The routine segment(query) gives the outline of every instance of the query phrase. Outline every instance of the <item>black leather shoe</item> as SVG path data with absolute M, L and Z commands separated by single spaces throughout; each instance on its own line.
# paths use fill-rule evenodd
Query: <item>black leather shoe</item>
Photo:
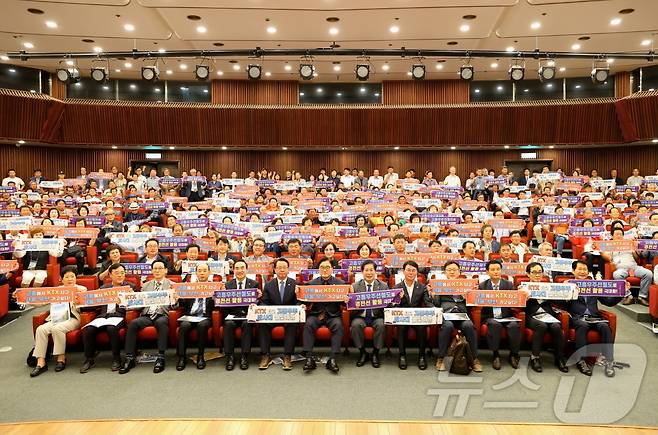
M 492 365 L 493 369 L 498 370 L 502 369 L 501 368 L 501 360 L 499 356 L 495 356 L 492 362 Z
M 66 367 L 66 362 L 64 361 L 57 361 L 55 369 L 56 372 L 60 372 L 64 370 Z
M 126 357 L 123 363 L 123 364 L 119 370 L 119 374 L 124 374 L 128 373 L 131 369 L 135 367 L 135 361 L 134 357 Z
M 206 362 L 204 357 L 204 353 L 199 353 L 197 356 L 197 363 L 196 365 L 197 369 L 201 370 L 205 369 L 206 365 Z
M 604 365 L 604 373 L 606 377 L 613 377 L 615 376 L 615 372 L 614 363 L 613 361 L 605 360 Z
M 185 369 L 186 367 L 186 357 L 184 356 L 179 356 L 176 368 L 177 371 L 181 371 Z
M 165 370 L 165 359 L 164 355 L 159 355 L 156 360 L 153 370 L 154 373 L 159 373 Z
M 316 369 L 317 366 L 316 365 L 315 360 L 311 357 L 307 357 L 305 363 L 303 367 L 303 371 L 306 372 L 308 372 Z
M 115 359 L 114 357 L 111 367 L 111 371 L 116 371 L 120 370 L 121 366 L 121 359 L 120 357 L 116 357 Z
M 559 369 L 558 370 L 564 373 L 567 373 L 569 370 L 568 366 L 566 364 L 566 360 L 565 362 L 564 358 L 556 358 L 555 362 L 555 366 Z
M 42 366 L 43 367 L 38 366 L 34 367 L 34 368 L 30 373 L 30 377 L 34 377 L 38 376 L 48 370 L 48 366 L 46 365 Z
M 372 355 L 371 358 L 371 363 L 374 368 L 379 368 L 380 366 L 379 354 L 377 350 L 375 350 Z
M 421 370 L 425 370 L 427 367 L 426 357 L 422 354 L 420 356 L 419 354 L 418 365 L 419 369 Z
M 241 354 L 240 363 L 240 369 L 242 370 L 246 370 L 249 368 L 248 355 L 249 354 Z
M 359 358 L 356 364 L 357 367 L 362 367 L 367 362 L 368 358 L 368 354 L 363 350 L 362 351 L 361 349 Z
M 577 363 L 578 370 L 583 374 L 587 376 L 592 376 L 592 369 L 583 358 Z
M 406 356 L 404 355 L 400 355 L 399 358 L 398 365 L 400 369 L 405 370 L 407 369 L 407 365 Z
M 92 368 L 95 366 L 95 362 L 94 359 L 89 359 L 89 358 L 84 361 L 83 365 L 80 369 L 80 373 L 86 373 Z
M 520 364 L 520 359 L 519 355 L 510 355 L 508 360 L 510 364 L 513 369 L 518 369 Z
M 334 373 L 338 373 L 339 371 L 339 367 L 335 359 L 334 358 L 330 358 L 328 360 L 327 359 L 326 368 Z
M 234 369 L 235 362 L 234 359 L 234 355 L 232 354 L 226 356 L 226 370 L 230 371 Z
M 530 357 L 530 367 L 536 372 L 541 373 L 543 370 L 540 358 L 539 357 L 535 358 Z

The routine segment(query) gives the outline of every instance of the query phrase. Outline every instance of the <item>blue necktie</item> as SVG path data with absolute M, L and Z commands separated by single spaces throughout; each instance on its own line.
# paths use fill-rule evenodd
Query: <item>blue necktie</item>
M 281 281 L 280 280 L 279 287 L 279 291 L 282 304 L 283 303 L 285 290 L 285 282 Z

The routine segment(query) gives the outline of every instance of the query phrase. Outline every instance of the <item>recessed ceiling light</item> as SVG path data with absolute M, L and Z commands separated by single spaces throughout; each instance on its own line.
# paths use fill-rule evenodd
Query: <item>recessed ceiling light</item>
M 119 148 L 115 145 L 111 146 L 112 149 L 116 149 Z
M 157 92 L 161 92 L 161 89 L 159 88 L 155 88 L 154 90 L 157 94 Z
M 388 71 L 390 67 L 389 66 L 388 64 L 385 64 L 382 66 L 382 70 L 387 71 Z
M 547 84 L 546 85 L 547 88 L 552 88 L 553 86 L 553 84 L 551 83 L 549 83 Z
M 610 25 L 611 25 L 615 26 L 620 24 L 622 20 L 620 20 L 622 19 L 617 17 L 610 20 Z
M 508 46 L 506 49 L 507 52 L 511 52 L 515 51 L 515 47 L 511 46 Z
M 580 86 L 579 84 L 575 86 L 576 89 L 580 89 L 581 88 L 581 84 Z
M 501 85 L 497 86 L 497 90 L 500 91 L 504 90 L 503 89 L 503 86 L 499 86 Z
M 286 71 L 290 71 L 292 70 L 292 66 L 288 64 L 287 63 L 284 67 L 284 68 Z
M 494 62 L 495 63 L 491 63 L 491 68 L 497 68 L 499 66 L 498 63 Z
M 329 33 L 332 35 L 337 35 L 339 33 L 339 29 L 335 27 L 333 27 L 329 29 Z
M 473 91 L 476 93 L 480 93 L 480 89 L 478 88 L 477 88 Z
M 233 67 L 234 70 L 236 71 L 240 70 L 240 65 L 238 64 L 234 64 Z
M 136 85 L 134 84 L 130 84 L 130 88 L 132 89 L 136 89 Z
M 199 33 L 205 33 L 207 32 L 207 28 L 204 26 L 197 26 L 196 31 Z
M 658 143 L 658 139 L 654 139 L 653 138 L 652 143 Z
M 300 96 L 304 96 L 306 94 L 304 92 L 300 92 L 299 94 Z
M 34 48 L 34 44 L 30 42 L 24 42 L 23 45 L 25 48 L 30 49 Z
M 21 144 L 25 144 L 25 140 L 19 140 L 18 143 Z
M 175 150 L 175 147 L 174 146 L 170 146 L 169 149 L 171 150 Z
M 17 71 L 15 69 L 11 68 L 8 70 L 10 73 L 14 73 Z
M 135 30 L 135 26 L 133 24 L 127 23 L 123 25 L 125 31 L 131 32 Z
M 577 43 L 576 43 L 571 46 L 572 51 L 573 50 L 579 50 L 581 47 L 581 45 Z
M 340 19 L 337 17 L 329 17 L 325 19 L 327 20 L 325 21 L 332 22 L 338 22 Z
M 644 39 L 641 43 L 642 46 L 647 46 L 651 45 L 652 41 L 653 40 L 647 39 L 645 41 Z
M 74 65 L 74 61 L 72 60 L 67 60 L 66 63 L 67 66 L 72 66 Z
M 188 14 L 187 19 L 194 21 L 197 21 L 201 20 L 201 17 L 197 15 L 189 15 Z
M 451 146 L 450 148 L 451 150 L 455 150 L 457 148 L 455 146 Z
M 125 64 L 124 62 L 124 67 L 127 68 L 131 68 L 132 66 L 132 64 L 128 62 L 126 62 Z
M 470 26 L 467 24 L 462 24 L 459 29 L 460 29 L 461 32 L 468 32 L 470 30 Z
M 361 93 L 365 93 L 366 92 L 366 88 L 365 87 L 361 87 L 360 90 Z
M 409 70 L 407 73 L 408 76 L 411 76 L 412 74 L 411 70 L 410 72 Z
M 340 93 L 339 91 L 336 95 L 336 96 L 341 97 L 342 95 L 341 91 Z
M 559 72 L 565 72 L 566 70 L 566 68 L 564 67 L 560 67 L 559 70 Z
M 6 55 L 1 55 L 0 58 L 0 60 L 4 61 L 8 61 L 9 59 L 10 58 Z
M 227 150 L 227 147 L 226 146 L 222 146 L 222 150 Z
M 105 85 L 103 87 L 104 90 L 109 90 L 110 89 L 109 86 Z
M 441 63 L 437 63 L 436 65 L 436 69 L 443 69 L 443 64 Z
M 379 97 L 380 95 L 380 93 L 375 93 L 374 95 L 375 97 Z
M 166 70 L 166 74 L 168 75 L 172 75 L 173 74 L 173 70 Z
M 265 71 L 265 76 L 269 77 L 270 75 L 271 77 L 271 72 L 267 71 L 266 73 Z
M 120 73 L 121 71 L 121 69 L 115 69 L 115 71 L 114 69 L 115 73 Z
M 399 28 L 398 26 L 394 25 L 389 28 L 390 33 L 398 33 L 400 29 Z
M 313 75 L 313 77 L 318 77 L 318 73 L 316 72 L 314 72 Z
M 93 48 L 94 52 L 99 53 L 103 52 L 103 49 L 100 47 L 97 46 Z
M 525 93 L 529 92 L 529 90 L 527 87 L 525 90 L 524 88 L 524 92 L 527 92 Z
M 180 64 L 179 67 L 181 70 L 185 70 L 187 69 L 187 65 L 185 64 Z
M 552 145 L 548 147 L 550 148 L 548 149 L 554 149 L 554 146 Z
M 339 65 L 334 65 L 333 68 L 333 70 L 337 72 L 341 70 L 341 66 Z
M 323 88 L 319 87 L 317 89 L 316 87 L 316 92 L 321 93 L 323 92 Z
M 540 28 L 541 27 L 541 23 L 539 22 L 534 22 L 532 23 L 531 23 L 530 27 L 532 28 L 530 29 L 535 29 L 535 30 Z
M 53 29 L 58 27 L 58 25 L 55 21 L 49 20 L 50 21 L 46 21 L 45 23 L 48 28 L 52 28 Z
M 164 48 L 159 48 L 158 51 L 160 53 L 165 53 L 166 51 L 166 49 Z
M 224 74 L 223 71 L 217 71 L 217 75 L 220 76 L 222 76 Z
M 605 61 L 609 64 L 615 63 L 614 62 L 614 58 L 609 58 Z
M 399 146 L 395 146 L 394 149 L 394 150 L 398 150 L 401 148 Z
M 505 149 L 509 149 L 509 145 L 505 145 L 504 147 Z
M 266 30 L 268 34 L 275 34 L 277 32 L 277 28 L 273 26 L 268 26 Z
M 285 147 L 282 147 L 282 150 L 286 150 L 289 148 Z

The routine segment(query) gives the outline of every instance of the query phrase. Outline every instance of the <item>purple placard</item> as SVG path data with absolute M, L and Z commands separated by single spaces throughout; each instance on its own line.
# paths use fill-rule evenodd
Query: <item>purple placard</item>
M 550 214 L 546 215 L 544 214 L 539 216 L 538 217 L 538 222 L 542 224 L 564 224 L 568 223 L 571 219 L 571 215 L 561 214 Z
M 605 207 L 591 207 L 590 209 L 594 215 L 602 215 L 606 213 Z M 588 209 L 584 207 L 579 207 L 581 208 L 576 208 L 576 215 L 580 215 L 584 213 Z
M 15 209 L 0 209 L 0 217 L 10 217 L 19 216 L 20 213 L 19 210 Z
M 563 183 L 574 183 L 583 184 L 584 182 L 584 178 L 582 177 L 565 177 L 560 181 Z
M 290 239 L 294 238 L 298 239 L 302 243 L 312 243 L 313 241 L 313 235 L 311 234 L 295 233 L 284 233 L 283 236 L 283 241 L 286 245 L 288 243 Z
M 345 227 L 339 229 L 339 236 L 342 237 L 357 237 L 359 232 L 358 228 L 354 227 Z
M 170 204 L 167 202 L 151 201 L 147 201 L 142 204 L 144 210 L 150 210 L 148 211 L 157 210 L 166 210 L 168 209 Z
M 311 280 L 315 274 L 319 274 L 320 273 L 319 269 L 303 269 L 300 273 L 304 282 Z M 333 276 L 339 277 L 347 283 L 348 279 L 349 273 L 347 269 L 333 269 Z
M 455 261 L 460 265 L 460 269 L 461 273 L 465 273 L 482 274 L 486 273 L 486 262 L 478 260 L 469 260 L 459 259 Z
M 560 197 L 556 197 L 556 202 L 558 202 L 563 198 L 567 198 L 569 202 L 569 205 L 573 205 L 572 206 L 580 202 L 581 200 L 582 199 L 578 196 L 558 196 Z
M 361 259 L 346 259 L 340 260 L 340 265 L 342 269 L 347 269 L 351 273 L 361 273 L 361 266 L 365 261 L 370 260 L 375 262 L 376 266 L 376 271 L 382 273 L 386 270 L 383 264 L 383 259 L 365 259 L 359 258 Z
M 567 282 L 576 284 L 578 286 L 579 296 L 602 297 L 624 297 L 627 293 L 625 280 L 570 280 Z
M 176 221 L 176 223 L 181 224 L 183 228 L 187 229 L 194 228 L 207 228 L 209 222 L 208 218 L 197 218 L 195 219 L 181 219 Z
M 440 213 L 424 213 L 420 215 L 425 222 L 432 223 L 436 223 L 442 226 L 461 224 L 462 220 L 460 216 L 455 216 L 447 215 Z
M 214 292 L 214 298 L 215 306 L 223 307 L 246 306 L 257 303 L 257 289 L 253 288 L 245 289 L 240 290 L 234 289 L 218 290 Z
M 276 183 L 276 181 L 275 180 L 267 179 L 263 179 L 261 180 L 256 180 L 255 184 L 259 187 L 264 188 L 266 188 L 274 186 Z
M 130 275 L 145 276 L 151 275 L 152 268 L 151 264 L 145 263 L 121 263 L 124 267 L 126 275 Z
M 654 250 L 652 251 L 658 250 L 658 240 L 654 239 L 638 239 L 638 250 Z
M 658 207 L 658 200 L 654 199 L 655 200 L 648 200 L 644 199 L 646 200 L 641 200 L 641 204 L 646 206 L 649 207 Z
M 277 224 L 276 226 L 275 224 L 275 229 L 278 231 L 290 232 L 292 229 L 297 227 L 299 225 L 295 224 Z
M 68 207 L 72 207 L 76 204 L 74 200 L 69 198 L 70 199 L 64 199 L 65 205 Z M 58 201 L 63 198 L 49 198 L 47 202 L 49 206 L 53 206 Z
M 625 185 L 619 185 L 621 186 L 616 186 L 615 189 L 618 192 L 622 192 L 626 190 L 627 189 L 632 189 L 630 190 L 636 193 L 640 191 L 639 190 L 640 186 L 634 185 L 635 186 Z
M 13 241 L 14 240 L 0 240 L 0 254 L 10 253 L 14 252 Z
M 218 222 L 212 222 L 211 225 L 217 232 L 223 235 L 230 237 L 246 237 L 249 233 L 249 229 L 235 225 L 230 224 L 226 224 Z
M 595 226 L 599 226 L 603 225 L 604 221 L 603 217 L 599 216 L 594 216 L 590 218 L 589 218 L 593 223 Z M 571 220 L 570 225 L 570 226 L 575 227 L 580 227 L 586 218 L 576 218 Z
M 87 226 L 100 227 L 104 225 L 106 220 L 104 216 L 96 215 L 98 216 L 91 216 L 89 215 L 85 217 L 78 216 L 72 217 L 71 216 L 70 221 L 73 226 L 79 220 L 84 219 Z
M 204 176 L 185 176 L 187 177 L 183 177 L 182 180 L 184 182 L 192 182 L 197 181 L 195 182 L 201 183 L 206 182 L 206 177 Z
M 16 187 L 12 186 L 0 186 L 0 194 L 12 194 L 16 192 Z
M 385 308 L 392 304 L 396 304 L 400 303 L 400 289 L 396 289 L 392 290 L 388 290 L 364 292 L 348 293 L 347 310 L 357 310 L 370 309 Z
M 247 206 L 246 208 L 248 213 L 255 213 L 259 214 L 261 206 Z
M 315 189 L 333 189 L 335 186 L 333 181 L 315 181 L 314 186 Z
M 161 177 L 159 180 L 159 184 L 167 186 L 173 186 L 177 185 L 181 183 L 181 179 L 169 176 L 164 176 L 166 177 Z
M 184 250 L 188 245 L 192 243 L 193 238 L 185 236 L 185 237 L 178 236 L 176 237 L 157 237 L 159 244 L 159 250 Z
M 430 194 L 431 198 L 436 198 L 444 200 L 453 200 L 459 197 L 460 193 L 456 190 L 445 190 L 441 189 L 443 190 L 432 190 Z
M 605 227 L 601 226 L 585 227 L 575 227 L 571 226 L 573 227 L 569 227 L 569 232 L 568 230 L 569 235 L 579 237 L 596 237 L 601 235 L 601 234 L 606 232 Z

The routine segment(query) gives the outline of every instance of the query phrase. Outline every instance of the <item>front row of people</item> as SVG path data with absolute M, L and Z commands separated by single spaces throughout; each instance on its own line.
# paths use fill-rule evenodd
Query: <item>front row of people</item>
M 153 326 L 157 331 L 158 352 L 153 370 L 157 374 L 165 369 L 165 355 L 169 334 L 169 309 L 182 308 L 184 315 L 193 317 L 195 321 L 179 321 L 176 370 L 184 370 L 187 362 L 187 343 L 191 331 L 196 331 L 198 347 L 196 365 L 199 370 L 206 367 L 204 356 L 214 303 L 212 298 L 179 299 L 174 291 L 175 304 L 171 306 L 153 306 L 141 309 L 139 317 L 128 323 L 125 338 L 125 359 L 120 358 L 120 333 L 126 313 L 126 309 L 115 303 L 93 308 L 97 318 L 121 318 L 101 326 L 86 325 L 82 331 L 85 359 L 80 372 L 85 373 L 95 366 L 96 336 L 101 331 L 108 335 L 113 358 L 111 370 L 124 374 L 135 368 L 138 333 L 146 327 Z M 226 289 L 256 289 L 261 305 L 302 305 L 307 311 L 306 322 L 303 328 L 304 372 L 316 370 L 316 359 L 313 352 L 317 328 L 324 326 L 331 331 L 331 352 L 325 367 L 336 374 L 340 370 L 336 360 L 343 338 L 342 308 L 340 302 L 315 302 L 306 307 L 297 298 L 296 290 L 297 282 L 289 277 L 289 263 L 284 257 L 274 260 L 274 278 L 266 283 L 262 293 L 257 282 L 247 277 L 247 263 L 241 259 L 234 263 L 234 278 L 226 283 Z M 459 330 L 467 340 L 473 357 L 472 370 L 482 372 L 482 366 L 478 358 L 478 344 L 476 327 L 468 316 L 465 297 L 448 295 L 432 296 L 430 288 L 417 280 L 419 266 L 413 261 L 407 261 L 402 268 L 404 279 L 394 287 L 400 290 L 400 307 L 442 307 L 444 314 L 461 313 L 452 320 L 444 319 L 439 331 L 436 370 L 446 371 L 445 359 L 454 331 Z M 615 376 L 613 360 L 613 336 L 609 325 L 599 312 L 597 300 L 610 307 L 619 303 L 621 298 L 581 297 L 558 305 L 570 315 L 570 324 L 575 330 L 575 349 L 585 348 L 588 330 L 593 329 L 599 332 L 603 347 L 602 356 L 605 376 Z M 66 368 L 65 346 L 67 333 L 80 327 L 80 310 L 75 303 L 51 304 L 51 316 L 36 329 L 34 355 L 38 362 L 30 374 L 33 378 L 48 370 L 46 352 L 50 335 L 54 344 L 53 354 L 57 357 L 56 372 Z M 556 367 L 563 372 L 569 371 L 564 358 L 565 338 L 555 300 L 528 299 L 525 309 L 527 327 L 533 331 L 530 366 L 536 372 L 542 372 L 540 355 L 546 332 L 551 335 Z M 356 365 L 361 367 L 369 360 L 375 369 L 381 365 L 380 354 L 385 338 L 384 309 L 351 310 L 350 315 L 350 334 L 359 354 Z M 503 328 L 507 331 L 509 350 L 509 364 L 515 369 L 519 367 L 522 330 L 511 308 L 484 307 L 481 311 L 482 322 L 487 325 L 486 339 L 489 349 L 493 352 L 492 367 L 497 370 L 501 369 L 500 346 Z M 225 368 L 231 371 L 235 365 L 235 332 L 240 327 L 240 369 L 248 369 L 254 325 L 246 322 L 247 306 L 223 308 Z M 426 369 L 427 326 L 398 326 L 399 369 L 407 369 L 407 343 L 409 328 L 415 329 L 418 350 L 417 366 L 422 370 Z M 378 280 L 375 261 L 366 260 L 361 267 L 363 278 L 352 285 L 352 292 L 380 291 L 389 288 L 385 282 Z M 485 290 L 514 290 L 513 283 L 501 278 L 502 263 L 491 260 L 487 265 L 488 279 L 480 283 L 479 288 Z M 142 291 L 170 290 L 174 283 L 166 278 L 166 265 L 161 261 L 154 261 L 151 266 L 153 279 L 142 285 Z M 267 369 L 272 362 L 270 346 L 274 324 L 258 324 L 261 356 L 259 369 Z M 297 329 L 297 324 L 284 324 L 284 347 L 283 370 L 291 370 Z M 323 259 L 319 264 L 320 276 L 310 281 L 308 285 L 342 285 L 343 281 L 335 277 L 331 260 Z M 111 281 L 101 287 L 133 286 L 125 280 L 125 267 L 119 263 L 109 266 L 108 273 Z M 526 271 L 531 282 L 541 282 L 545 272 L 541 264 L 533 262 L 528 265 Z M 586 263 L 574 260 L 572 273 L 576 279 L 590 279 L 590 272 Z M 62 286 L 76 285 L 76 268 L 67 266 L 62 269 Z M 443 268 L 447 279 L 459 279 L 461 275 L 459 263 L 448 261 Z M 195 276 L 197 282 L 212 282 L 208 264 L 199 263 Z M 365 346 L 365 327 L 373 327 L 373 351 L 368 355 Z M 576 365 L 583 374 L 592 375 L 592 369 L 583 356 Z M 77 285 L 79 291 L 85 291 L 84 287 Z

